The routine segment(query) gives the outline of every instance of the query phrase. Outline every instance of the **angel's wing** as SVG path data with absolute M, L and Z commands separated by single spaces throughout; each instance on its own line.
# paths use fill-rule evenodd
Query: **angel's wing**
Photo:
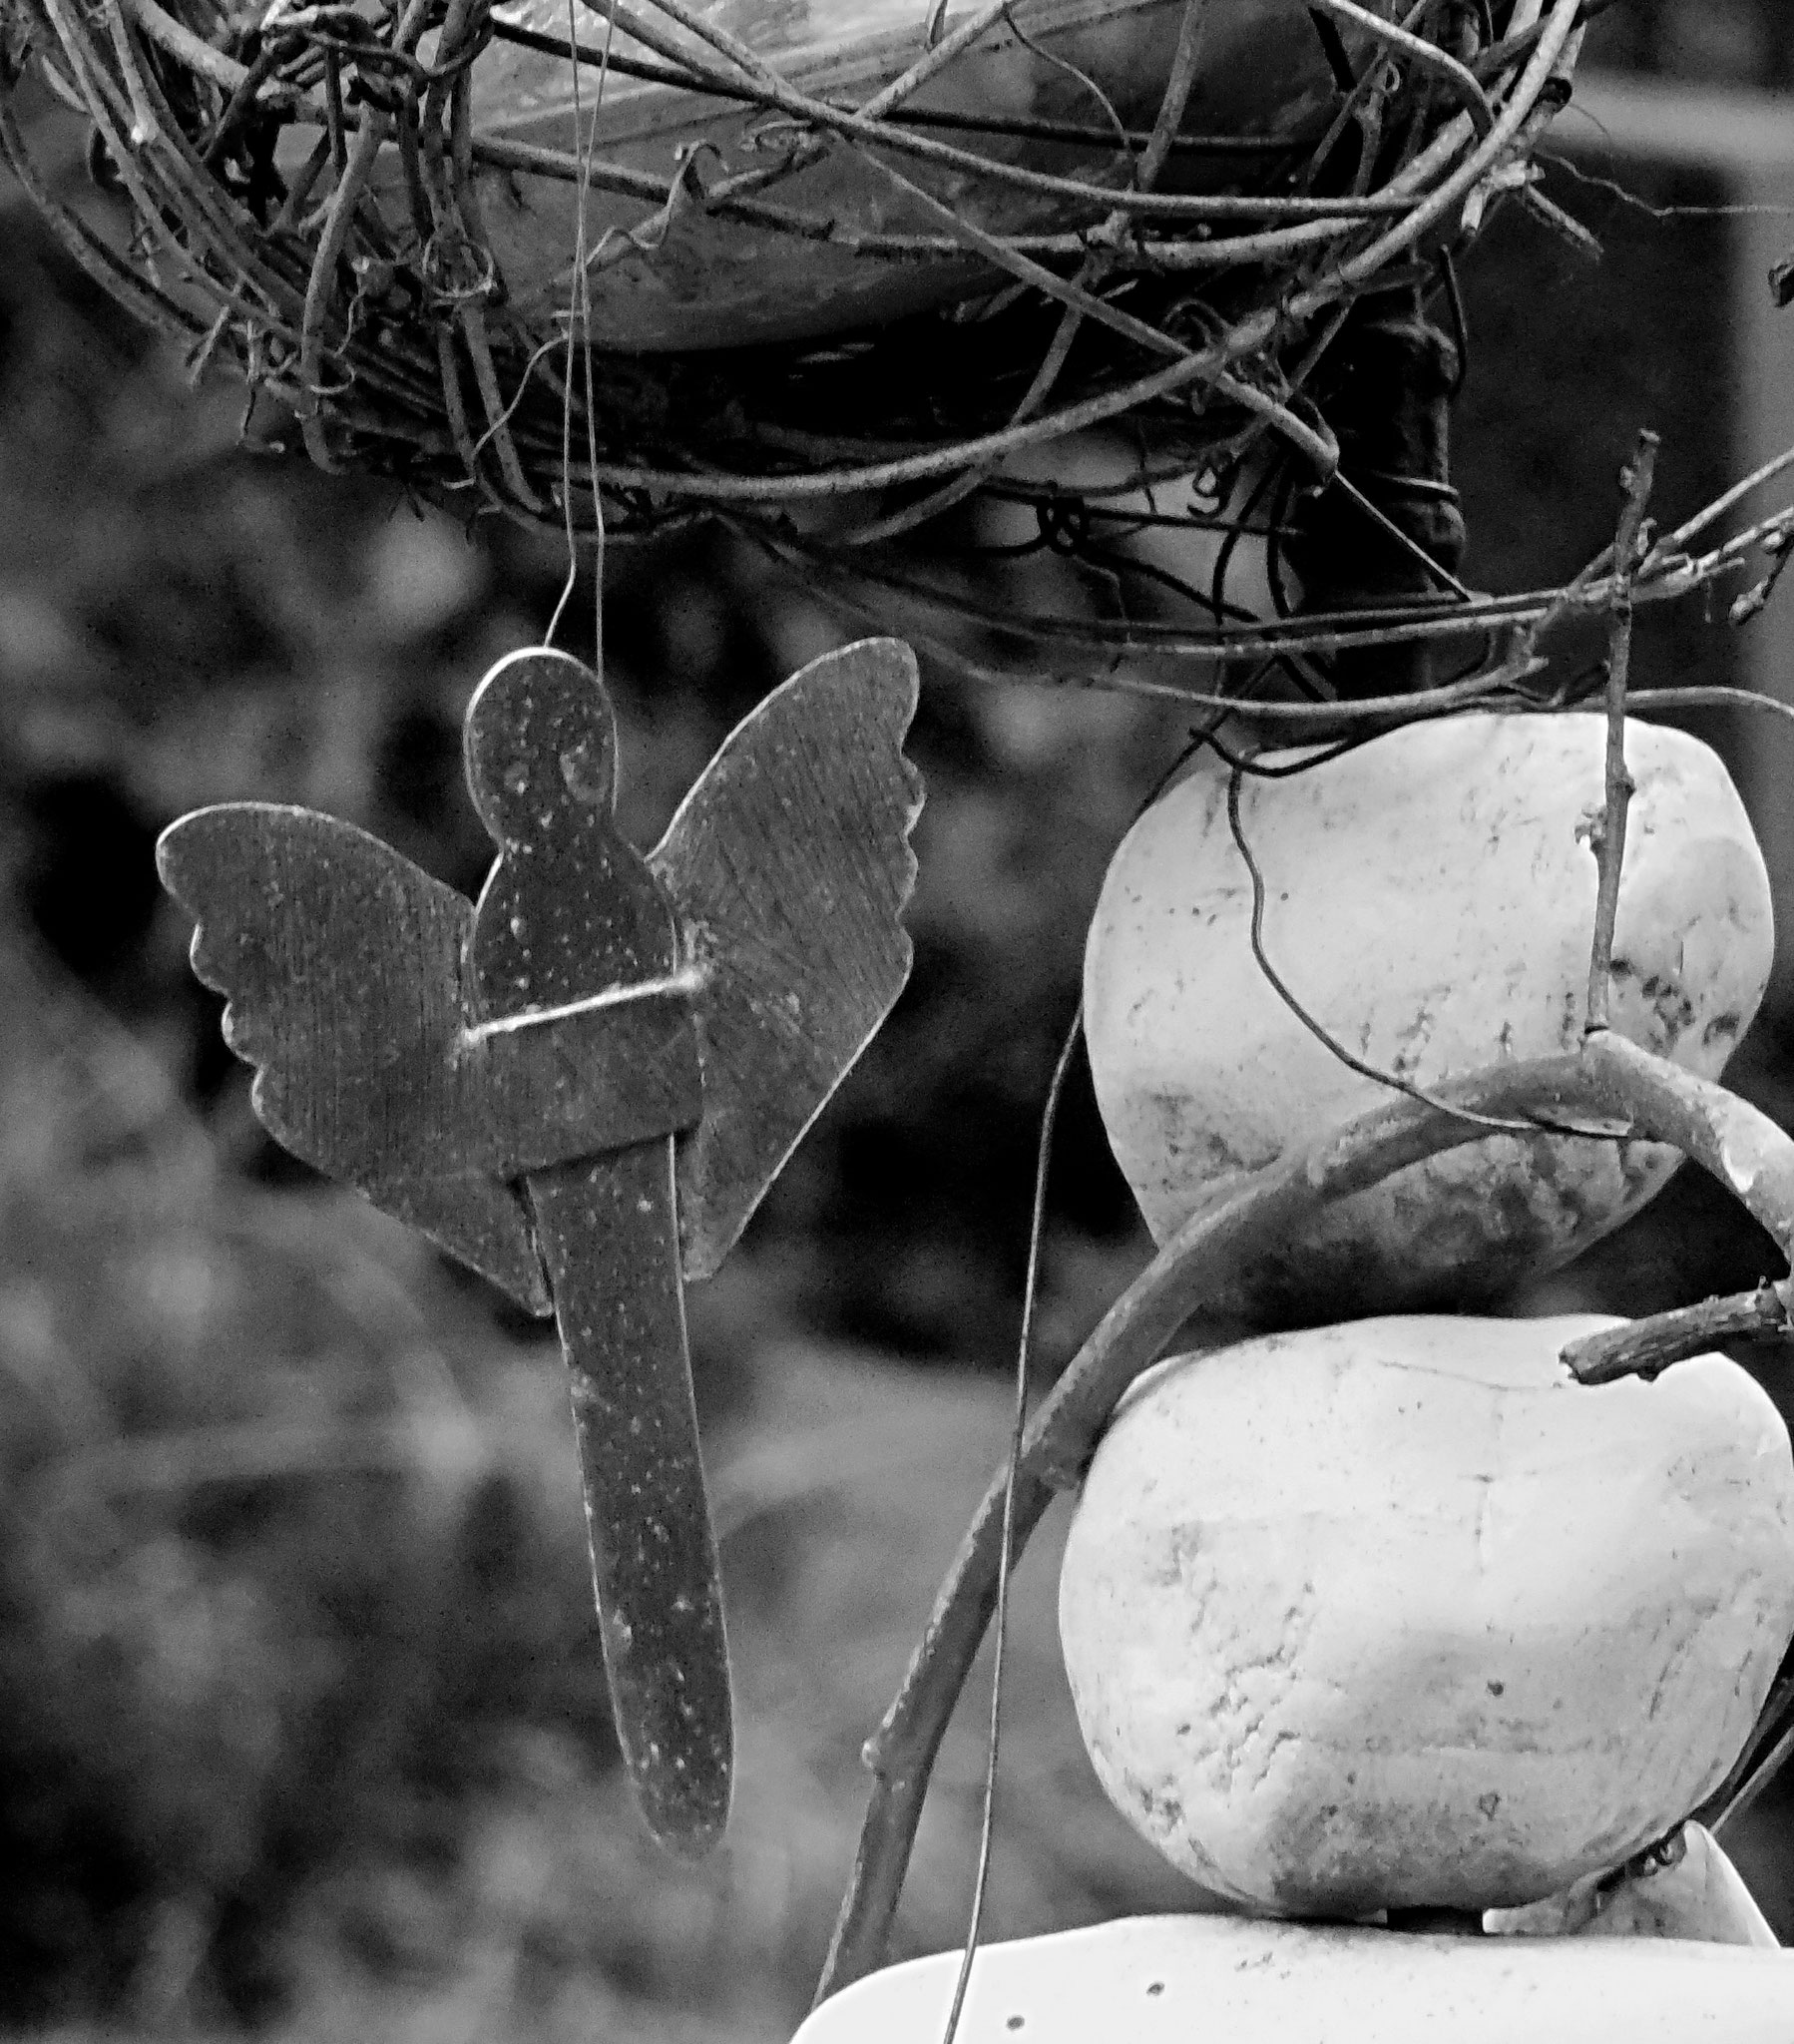
M 539 1314 L 551 1309 L 546 1282 L 520 1197 L 474 1154 L 485 1117 L 479 1065 L 460 1058 L 462 950 L 473 909 L 467 900 L 364 831 L 315 811 L 244 802 L 202 809 L 172 824 L 158 844 L 158 865 L 165 884 L 197 922 L 192 955 L 197 976 L 228 998 L 224 1030 L 230 1049 L 257 1069 L 252 1097 L 256 1115 L 284 1147 L 329 1176 L 354 1184 L 380 1207 L 423 1232 Z
M 678 1186 L 684 1267 L 692 1278 L 713 1273 L 786 1159 L 882 1022 L 907 980 L 913 951 L 900 919 L 917 871 L 907 838 L 922 806 L 921 778 L 901 751 L 919 689 L 914 655 L 898 640 L 868 640 L 820 658 L 773 691 L 733 732 L 685 799 L 650 861 L 675 903 L 705 983 L 697 1008 L 703 1063 L 703 1120 L 678 1140 Z

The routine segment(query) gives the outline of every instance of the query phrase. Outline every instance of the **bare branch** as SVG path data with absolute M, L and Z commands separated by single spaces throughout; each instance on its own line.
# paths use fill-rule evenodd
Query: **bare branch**
M 1764 1282 L 1751 1290 L 1664 1312 L 1579 1338 L 1564 1347 L 1561 1358 L 1581 1383 L 1593 1385 L 1608 1383 L 1632 1375 L 1651 1379 L 1673 1363 L 1712 1351 L 1727 1342 L 1765 1338 L 1794 1339 L 1794 1288 L 1785 1280 L 1776 1284 Z
M 1590 1033 L 1608 1027 L 1611 955 L 1632 783 L 1624 757 L 1624 730 L 1633 618 L 1633 591 L 1639 559 L 1640 539 L 1653 481 L 1658 435 L 1641 430 L 1632 459 L 1623 476 L 1625 495 L 1614 546 L 1614 594 L 1609 623 L 1609 646 L 1605 695 L 1607 720 L 1603 805 L 1590 837 L 1598 875 L 1584 1027 Z
M 1760 1223 L 1786 1258 L 1794 1254 L 1794 1141 L 1765 1114 L 1715 1081 L 1701 1079 L 1610 1030 L 1586 1041 L 1580 1057 L 1605 1109 L 1632 1124 L 1640 1135 L 1673 1146 L 1719 1181 Z
M 1698 1079 L 1608 1030 L 1586 1040 L 1583 1055 L 1611 1102 L 1658 1136 L 1701 1165 L 1748 1209 L 1794 1264 L 1794 1144 L 1768 1117 L 1715 1082 Z M 1630 1374 L 1653 1375 L 1674 1362 L 1707 1351 L 1721 1341 L 1794 1333 L 1794 1283 L 1761 1283 L 1754 1291 L 1660 1314 L 1572 1342 L 1563 1350 L 1563 1360 L 1582 1382 L 1602 1383 Z

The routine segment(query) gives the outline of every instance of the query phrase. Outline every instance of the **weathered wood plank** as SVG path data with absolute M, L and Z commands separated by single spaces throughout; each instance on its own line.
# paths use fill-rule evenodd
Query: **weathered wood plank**
M 500 1285 L 533 1312 L 550 1311 L 547 1285 L 518 1191 L 477 1166 L 487 1124 L 476 1065 L 462 1059 L 461 955 L 472 920 L 472 904 L 370 834 L 328 816 L 293 807 L 245 803 L 197 810 L 169 827 L 157 848 L 162 880 L 197 922 L 192 961 L 201 981 L 226 996 L 224 1035 L 234 1053 L 256 1068 L 252 1105 L 266 1129 L 296 1157 L 358 1189 Z
M 680 1217 L 686 1272 L 700 1278 L 717 1268 L 779 1170 L 882 1023 L 907 980 L 913 950 L 901 920 L 917 872 L 908 837 L 923 804 L 920 777 L 901 752 L 919 689 L 914 655 L 899 641 L 873 639 L 820 658 L 772 692 L 731 735 L 688 795 L 651 859 L 677 907 L 704 987 L 697 1024 L 704 1057 L 704 1115 L 679 1144 Z

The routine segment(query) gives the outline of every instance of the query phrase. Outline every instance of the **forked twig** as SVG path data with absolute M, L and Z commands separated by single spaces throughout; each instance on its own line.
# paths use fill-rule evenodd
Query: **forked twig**
M 1584 1029 L 1590 1034 L 1608 1027 L 1611 959 L 1630 797 L 1635 789 L 1625 763 L 1624 732 L 1633 620 L 1633 597 L 1641 537 L 1653 480 L 1659 437 L 1646 429 L 1639 433 L 1633 457 L 1623 475 L 1624 501 L 1616 532 L 1605 695 L 1606 727 L 1603 805 L 1590 834 L 1597 865 L 1597 896 L 1591 947 Z
M 1620 1091 L 1630 1093 L 1646 1081 L 1653 1087 L 1659 1126 L 1647 1132 L 1671 1144 L 1700 1165 L 1747 1208 L 1794 1264 L 1794 1144 L 1765 1114 L 1714 1082 L 1702 1080 L 1644 1051 L 1609 1029 L 1585 1040 L 1583 1056 Z M 1654 1375 L 1672 1363 L 1708 1351 L 1721 1341 L 1791 1333 L 1794 1282 L 1784 1280 L 1744 1293 L 1639 1319 L 1568 1344 L 1561 1359 L 1585 1383 L 1605 1383 L 1630 1374 Z

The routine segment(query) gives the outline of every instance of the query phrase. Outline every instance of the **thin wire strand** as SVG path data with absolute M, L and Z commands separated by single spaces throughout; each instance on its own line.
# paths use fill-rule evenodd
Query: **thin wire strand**
M 1362 514 L 1369 518 L 1419 564 L 1440 586 L 1465 603 L 1476 601 L 1472 591 L 1375 503 L 1348 477 L 1337 471 L 1329 478 L 1330 485 L 1340 488 Z
M 1210 733 L 1206 740 L 1229 767 L 1227 814 L 1233 840 L 1246 866 L 1252 887 L 1250 942 L 1254 960 L 1274 992 L 1300 1023 L 1341 1063 L 1356 1074 L 1441 1113 L 1492 1132 L 1530 1136 L 1542 1133 L 1606 1141 L 1628 1141 L 1627 1133 L 1574 1127 L 1542 1117 L 1517 1120 L 1487 1116 L 1450 1104 L 1409 1081 L 1356 1057 L 1302 1004 L 1268 958 L 1263 941 L 1263 923 L 1267 892 L 1261 869 L 1245 837 L 1240 812 L 1240 791 L 1248 766 Z M 1292 771 L 1307 770 L 1322 764 L 1327 755 L 1303 761 Z
M 1685 220 L 1724 220 L 1757 217 L 1794 219 L 1794 206 L 1783 204 L 1739 203 L 1654 205 L 1613 178 L 1583 170 L 1570 158 L 1556 151 L 1541 149 L 1535 153 L 1538 160 L 1566 173 L 1574 183 L 1615 198 L 1627 208 L 1659 224 Z
M 979 1944 L 991 1868 L 1001 1742 L 1001 1713 L 1013 1559 L 1016 1493 L 1028 1411 L 1028 1373 L 1037 1303 L 1048 1180 L 1058 1112 L 1084 1023 L 1081 1000 L 1062 1043 L 1046 1098 L 1039 1131 L 1021 1325 L 1015 1368 L 1014 1405 L 1007 1463 L 994 1629 L 994 1653 L 979 1849 L 968 1936 L 943 2037 L 943 2044 L 954 2044 Z
M 1741 1788 L 1733 1800 L 1716 1820 L 1714 1828 L 1745 1815 L 1780 1773 L 1794 1753 L 1794 1725 L 1790 1725 L 1782 1734 L 1774 1748 Z
M 572 440 L 575 379 L 574 341 L 578 335 L 584 392 L 587 458 L 594 512 L 594 666 L 601 677 L 604 670 L 603 604 L 606 526 L 599 470 L 590 264 L 586 214 L 599 124 L 611 75 L 610 61 L 616 30 L 615 16 L 607 16 L 605 40 L 600 53 L 598 89 L 590 123 L 582 122 L 579 64 L 571 66 L 575 128 L 580 164 L 563 382 L 561 489 L 568 572 L 544 641 L 551 644 L 576 587 L 579 568 L 578 539 L 574 518 Z M 577 41 L 576 0 L 567 0 L 570 43 Z
M 1743 1817 L 1762 1795 L 1794 1751 L 1794 1674 L 1787 1675 L 1776 1685 L 1733 1770 L 1707 1804 L 1714 1813 L 1706 1820 L 1714 1833 Z
M 1078 1043 L 1083 1033 L 1084 1010 L 1081 998 L 1060 1050 L 1043 1108 L 1038 1141 L 1022 1318 L 1015 1381 L 1015 1400 L 1006 1470 L 1003 1539 L 999 1562 L 994 1634 L 994 1664 L 978 1858 L 969 1931 L 942 2044 L 954 2044 L 979 1940 L 994 1842 L 994 1816 L 1000 1753 L 1001 1703 L 1008 1632 L 1009 1589 L 1012 1561 L 1015 1491 L 1026 1432 L 1028 1367 L 1039 1284 L 1039 1272 L 1053 1139 L 1060 1105 Z M 1135 809 L 1134 823 L 1161 797 L 1186 763 L 1207 743 L 1225 717 L 1215 715 L 1205 727 L 1194 730 Z
M 576 189 L 575 245 L 571 279 L 562 385 L 561 454 L 561 494 L 567 565 L 567 574 L 544 637 L 544 646 L 552 646 L 578 582 L 578 548 L 573 506 L 573 416 L 576 382 L 575 336 L 581 329 L 581 309 L 589 309 L 586 216 L 591 161 L 596 148 L 597 107 L 590 125 L 585 122 L 582 100 L 582 69 L 577 63 L 571 67 L 571 87 L 576 151 L 580 162 L 580 181 Z M 576 0 L 567 0 L 569 44 L 578 43 Z M 594 468 L 592 492 L 596 503 L 600 488 Z M 613 29 L 608 21 L 606 49 Z M 601 80 L 608 75 L 608 68 L 601 68 Z

